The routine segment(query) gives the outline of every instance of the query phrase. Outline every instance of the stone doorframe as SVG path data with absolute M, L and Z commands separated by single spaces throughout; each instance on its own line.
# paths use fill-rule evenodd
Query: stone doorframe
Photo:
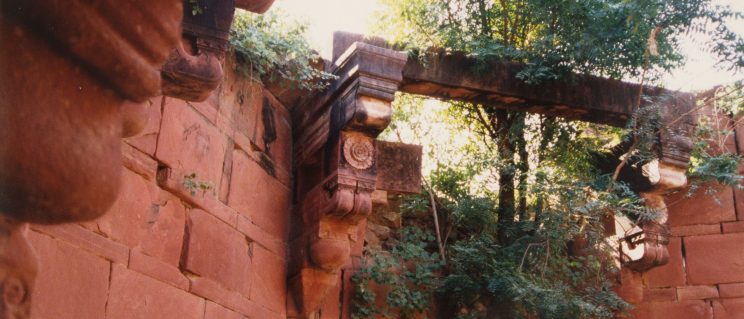
M 334 56 L 330 71 L 338 77 L 324 92 L 302 102 L 293 110 L 295 182 L 293 221 L 290 236 L 289 290 L 290 294 L 289 317 L 316 318 L 324 300 L 337 284 L 341 269 L 350 265 L 352 255 L 360 255 L 364 239 L 358 232 L 358 226 L 372 211 L 372 193 L 377 190 L 399 193 L 417 193 L 420 189 L 420 147 L 376 141 L 376 137 L 389 125 L 392 112 L 391 104 L 397 91 L 443 99 L 487 104 L 510 110 L 520 110 L 622 127 L 636 109 L 640 85 L 592 76 L 575 75 L 561 81 L 532 86 L 514 77 L 524 66 L 518 63 L 495 61 L 487 63 L 488 73 L 474 71 L 475 59 L 456 53 L 430 53 L 425 66 L 418 60 L 408 58 L 406 53 L 397 51 L 380 39 L 365 39 L 357 34 L 335 33 L 334 38 Z M 695 119 L 694 113 L 695 95 L 644 86 L 643 94 L 662 106 L 662 127 L 658 133 L 658 160 L 641 168 L 623 169 L 641 183 L 633 183 L 649 205 L 660 214 L 657 220 L 640 225 L 643 231 L 625 239 L 645 249 L 641 257 L 623 260 L 625 266 L 642 272 L 668 261 L 665 194 L 685 186 L 687 182 L 685 175 L 690 156 Z

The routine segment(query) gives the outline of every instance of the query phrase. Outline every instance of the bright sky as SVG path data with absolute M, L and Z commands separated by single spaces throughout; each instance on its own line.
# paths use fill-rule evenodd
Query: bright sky
M 287 12 L 296 18 L 309 24 L 309 30 L 308 35 L 312 44 L 321 51 L 324 56 L 328 56 L 331 48 L 333 32 L 339 30 L 360 33 L 368 33 L 373 17 L 373 13 L 380 8 L 376 0 L 276 0 L 274 7 Z M 707 53 L 701 50 L 699 42 L 691 39 L 683 45 L 683 49 L 688 58 L 686 65 L 682 68 L 664 77 L 664 85 L 671 89 L 679 89 L 688 91 L 706 89 L 722 83 L 727 83 L 744 78 L 742 73 L 736 74 L 719 70 L 714 67 L 714 59 Z M 728 4 L 744 13 L 744 0 L 713 0 L 717 4 Z M 739 33 L 744 34 L 744 21 L 740 21 L 731 24 Z

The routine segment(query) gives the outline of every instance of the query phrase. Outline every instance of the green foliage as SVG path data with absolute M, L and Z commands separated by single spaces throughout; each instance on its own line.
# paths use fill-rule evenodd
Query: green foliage
M 317 66 L 320 57 L 309 45 L 304 37 L 306 27 L 300 23 L 287 21 L 275 13 L 268 13 L 260 15 L 239 11 L 235 15 L 230 34 L 230 42 L 237 54 L 240 69 L 248 76 L 257 80 L 264 79 L 270 81 L 285 81 L 281 83 L 291 87 L 306 90 L 315 90 L 325 88 L 334 76 L 323 71 L 322 66 Z
M 740 187 L 744 177 L 738 171 L 739 164 L 742 159 L 740 155 L 729 152 L 727 143 L 734 140 L 734 132 L 732 126 L 719 124 L 728 122 L 731 118 L 740 119 L 741 113 L 744 108 L 744 90 L 740 81 L 731 85 L 714 89 L 711 98 L 700 101 L 702 108 L 706 107 L 710 112 L 701 112 L 696 132 L 696 138 L 692 154 L 691 165 L 687 174 L 692 178 L 693 184 L 692 191 L 696 190 L 701 184 L 712 182 L 724 185 Z
M 442 266 L 437 253 L 429 253 L 427 247 L 434 242 L 434 235 L 419 228 L 404 228 L 398 233 L 400 240 L 392 248 L 390 252 L 372 251 L 367 252 L 364 267 L 351 278 L 355 286 L 353 319 L 372 318 L 378 315 L 383 315 L 389 317 L 394 314 L 400 318 L 422 318 L 429 307 L 433 290 L 438 284 L 438 278 L 434 273 Z M 372 286 L 383 287 L 389 290 L 384 302 L 387 307 L 381 308 L 377 306 L 377 296 Z
M 203 181 L 198 180 L 196 173 L 192 173 L 188 175 L 184 175 L 183 184 L 184 188 L 186 188 L 190 193 L 194 197 L 199 189 L 203 194 L 210 190 L 214 191 L 213 190 L 214 188 L 211 183 Z
M 191 13 L 193 16 L 200 15 L 204 13 L 203 8 L 199 5 L 198 0 L 188 0 L 188 4 L 191 5 Z
M 678 50 L 679 40 L 690 32 L 705 34 L 711 39 L 707 46 L 719 59 L 724 67 L 735 70 L 744 66 L 744 39 L 730 30 L 726 25 L 727 20 L 741 18 L 741 14 L 726 7 L 713 6 L 710 0 L 603 0 L 581 1 L 551 0 L 517 0 L 495 1 L 473 0 L 385 0 L 386 9 L 380 18 L 379 28 L 383 34 L 415 50 L 437 47 L 447 50 L 467 52 L 476 57 L 489 58 L 494 57 L 523 62 L 528 66 L 517 76 L 530 84 L 555 79 L 568 72 L 590 73 L 615 78 L 640 75 L 644 69 L 669 70 L 683 62 Z

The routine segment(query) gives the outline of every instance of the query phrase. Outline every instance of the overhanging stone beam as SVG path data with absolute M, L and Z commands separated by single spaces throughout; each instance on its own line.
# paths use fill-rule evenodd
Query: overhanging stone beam
M 638 96 L 641 92 L 640 85 L 588 75 L 572 75 L 557 81 L 547 81 L 538 85 L 531 85 L 517 78 L 517 74 L 524 68 L 524 64 L 497 60 L 482 62 L 461 53 L 430 53 L 425 56 L 425 63 L 415 59 L 409 59 L 404 69 L 400 91 L 438 98 L 485 104 L 508 109 L 559 116 L 572 119 L 615 126 L 623 126 L 635 110 Z M 686 97 L 692 99 L 692 95 L 646 86 L 641 93 L 653 100 L 664 97 Z M 647 103 L 644 98 L 642 105 Z

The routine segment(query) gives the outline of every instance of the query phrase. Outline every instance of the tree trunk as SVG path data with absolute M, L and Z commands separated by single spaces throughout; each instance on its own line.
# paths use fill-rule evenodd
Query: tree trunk
M 496 130 L 499 159 L 501 163 L 499 171 L 499 194 L 498 211 L 499 215 L 498 222 L 499 229 L 498 230 L 499 240 L 502 245 L 506 245 L 510 243 L 512 239 L 509 234 L 514 223 L 515 213 L 515 198 L 514 179 L 515 175 L 514 162 L 514 146 L 510 139 L 510 130 L 513 123 L 513 119 L 506 110 L 496 110 L 492 112 L 496 120 Z

